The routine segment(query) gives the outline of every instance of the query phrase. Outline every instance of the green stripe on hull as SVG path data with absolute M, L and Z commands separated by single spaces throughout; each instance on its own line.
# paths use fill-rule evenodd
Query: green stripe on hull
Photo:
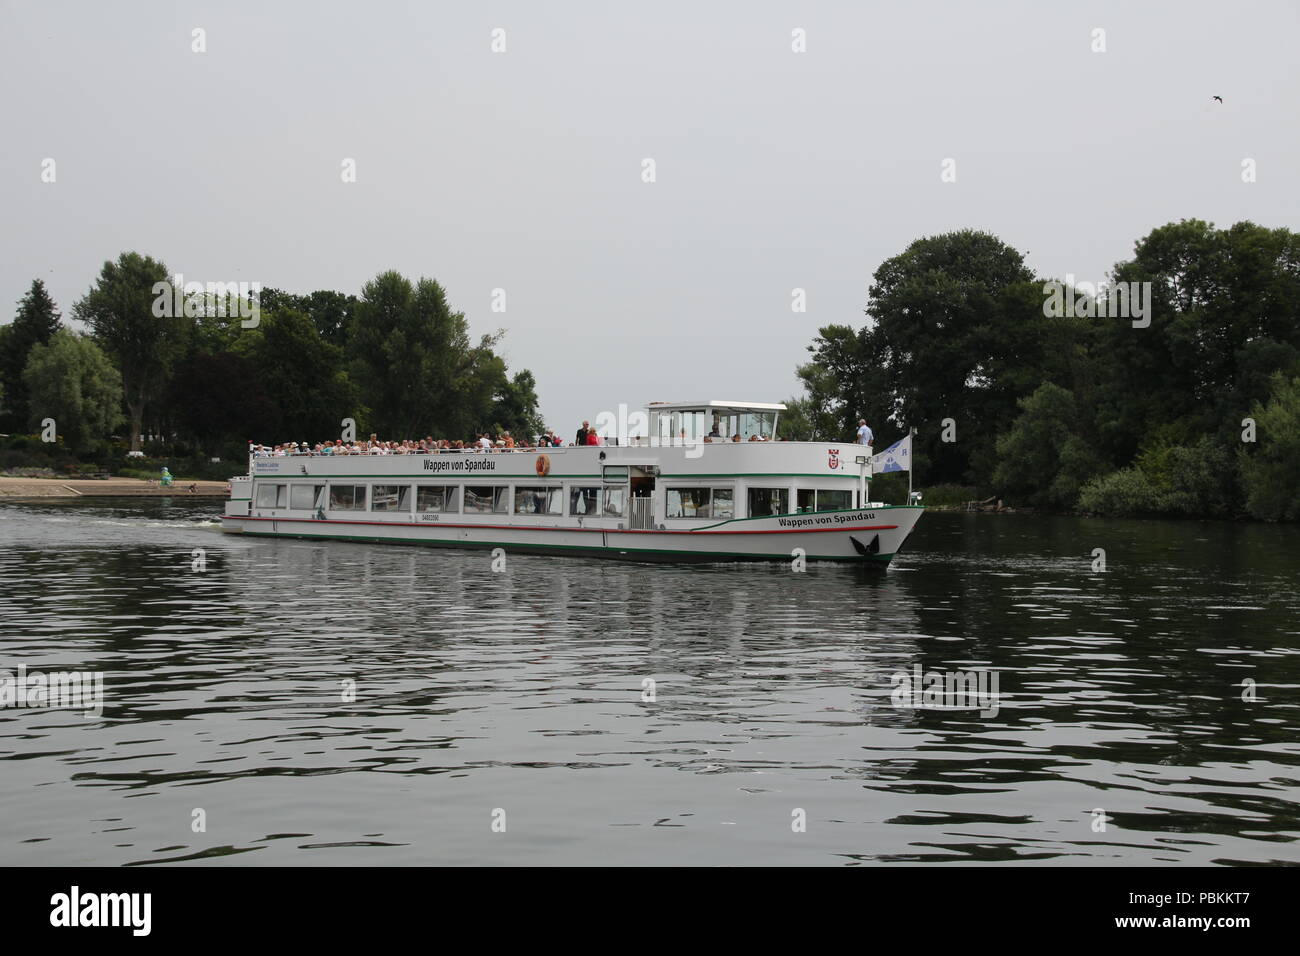
M 774 556 L 727 552 L 679 551 L 664 549 L 650 549 L 556 545 L 532 545 L 503 542 L 453 541 L 365 536 L 276 532 L 242 531 L 233 533 L 260 537 L 331 540 L 385 544 L 398 544 L 454 548 L 464 550 L 501 548 L 510 552 L 536 554 L 555 554 L 573 556 L 592 556 L 627 560 L 720 561 L 763 561 L 784 563 L 793 560 L 790 556 Z M 833 561 L 861 564 L 887 564 L 895 556 L 891 554 L 860 556 L 805 555 L 808 560 Z

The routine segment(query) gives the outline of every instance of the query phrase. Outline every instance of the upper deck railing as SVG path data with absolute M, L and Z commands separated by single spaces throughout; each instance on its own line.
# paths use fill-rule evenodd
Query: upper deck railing
M 554 453 L 558 451 L 584 450 L 589 448 L 610 449 L 625 448 L 680 447 L 693 448 L 704 444 L 719 445 L 741 445 L 749 447 L 757 445 L 848 445 L 854 442 L 807 441 L 778 438 L 752 441 L 716 438 L 690 439 L 670 439 L 654 440 L 640 437 L 625 444 L 579 445 L 572 443 L 555 446 L 525 446 L 485 448 L 481 446 L 468 446 L 460 448 L 416 449 L 349 449 L 341 447 L 331 451 L 299 448 L 291 451 L 254 450 L 249 453 L 252 458 L 377 456 L 424 456 L 446 454 Z

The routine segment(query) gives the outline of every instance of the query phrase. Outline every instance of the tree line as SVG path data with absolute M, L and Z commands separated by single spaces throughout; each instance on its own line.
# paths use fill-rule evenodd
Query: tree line
M 1286 228 L 1270 229 L 1245 221 L 1222 230 L 1198 219 L 1159 226 L 1137 242 L 1132 258 L 1116 263 L 1106 287 L 1083 291 L 1072 314 L 1051 314 L 1064 284 L 1032 274 L 1021 253 L 990 233 L 967 230 L 917 240 L 877 269 L 869 289 L 865 326 L 827 325 L 808 348 L 813 358 L 797 369 L 806 394 L 794 400 L 789 424 L 810 439 L 847 440 L 865 416 L 882 448 L 915 426 L 916 477 L 922 485 L 955 484 L 980 497 L 995 495 L 1024 507 L 1114 515 L 1251 516 L 1271 520 L 1300 520 L 1300 236 Z M 1116 315 L 1116 290 L 1150 282 L 1149 314 L 1142 320 Z
M 87 294 L 73 305 L 72 315 L 89 330 L 82 334 L 67 325 L 39 278 L 19 302 L 14 322 L 0 328 L 0 432 L 40 431 L 50 419 L 60 444 L 82 455 L 104 457 L 117 430 L 123 450 L 150 447 L 151 454 L 175 454 L 178 447 L 194 455 L 243 457 L 247 441 L 316 441 L 340 435 L 343 418 L 353 419 L 358 435 L 374 432 L 390 438 L 469 437 L 480 432 L 533 434 L 543 431 L 533 374 L 526 369 L 512 374 L 495 350 L 504 331 L 473 337 L 464 313 L 453 309 L 441 284 L 429 278 L 412 281 L 391 270 L 366 283 L 359 296 L 324 290 L 299 295 L 268 287 L 255 302 L 237 301 L 238 293 L 177 289 L 164 262 L 128 251 L 104 265 Z

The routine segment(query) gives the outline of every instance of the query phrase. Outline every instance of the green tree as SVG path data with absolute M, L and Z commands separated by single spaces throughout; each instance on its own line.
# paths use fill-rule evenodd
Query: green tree
M 1092 448 L 1074 396 L 1069 390 L 1047 382 L 1019 402 L 1021 412 L 1010 429 L 996 441 L 997 464 L 993 472 L 992 481 L 998 492 L 1009 498 L 1016 496 L 1034 506 L 1055 509 L 1069 509 L 1075 505 L 1082 485 L 1099 472 L 1102 464 Z
M 1152 445 L 1152 422 L 1174 427 L 1164 438 L 1190 445 L 1207 433 L 1226 443 L 1234 441 L 1237 424 L 1251 403 L 1267 399 L 1270 379 L 1274 372 L 1300 373 L 1300 236 L 1286 229 L 1269 229 L 1244 221 L 1222 231 L 1201 220 L 1185 220 L 1156 228 L 1137 243 L 1133 258 L 1114 267 L 1115 281 L 1152 283 L 1151 322 L 1147 328 L 1135 328 L 1128 319 L 1098 320 L 1096 411 L 1099 443 L 1111 461 L 1131 461 L 1142 447 Z
M 307 314 L 321 337 L 330 344 L 346 348 L 348 334 L 360 307 L 360 301 L 356 296 L 328 290 L 319 290 L 303 295 L 288 293 L 278 289 L 270 288 L 263 291 L 260 301 L 263 307 L 270 309 L 290 308 Z
M 281 432 L 281 412 L 267 391 L 267 383 L 258 365 L 251 358 L 229 351 L 213 353 L 197 352 L 178 362 L 167 396 L 167 404 L 173 415 L 180 434 L 208 453 L 237 457 L 248 441 L 273 442 Z M 294 361 L 297 356 L 284 356 L 284 361 Z M 319 387 L 319 383 L 306 383 L 309 388 Z
M 1289 377 L 1277 372 L 1272 379 L 1272 393 L 1266 403 L 1257 403 L 1251 410 L 1256 426 L 1256 447 L 1247 446 L 1238 453 L 1241 478 L 1246 497 L 1246 508 L 1253 517 L 1270 521 L 1300 521 L 1300 377 Z
M 866 419 L 880 442 L 889 443 L 916 426 L 917 466 L 929 481 L 968 481 L 978 469 L 986 479 L 992 458 L 978 459 L 981 447 L 991 453 L 993 437 L 1016 415 L 1016 401 L 1030 392 L 1060 363 L 1051 325 L 1043 316 L 1043 292 L 1018 251 L 988 233 L 967 230 L 916 240 L 902 253 L 884 262 L 875 273 L 866 312 L 870 324 L 857 332 L 842 326 L 824 327 L 812 347 L 813 361 L 798 369 L 809 395 L 814 430 L 822 437 L 849 440 L 860 416 Z M 944 441 L 945 419 L 953 419 L 957 441 Z
M 96 339 L 115 361 L 121 373 L 126 406 L 130 417 L 132 451 L 141 449 L 143 427 L 146 416 L 165 388 L 173 363 L 184 351 L 192 323 L 181 316 L 156 315 L 154 310 L 160 294 L 154 287 L 170 284 L 165 265 L 149 257 L 128 251 L 120 255 L 116 262 L 105 262 L 97 281 L 85 297 L 74 306 L 74 316 L 89 325 Z
M 533 438 L 545 432 L 545 424 L 538 411 L 538 401 L 535 378 L 530 370 L 522 370 L 510 379 L 502 382 L 495 398 L 491 415 L 496 428 L 511 431 L 512 435 L 525 438 Z M 506 378 L 503 364 L 502 379 Z
M 374 429 L 389 436 L 469 436 L 473 431 L 508 426 L 494 417 L 505 414 L 524 432 L 540 424 L 535 407 L 535 385 L 530 378 L 509 380 L 505 363 L 494 350 L 503 332 L 483 336 L 476 346 L 471 343 L 465 314 L 450 309 L 444 288 L 429 278 L 415 284 L 391 270 L 366 283 L 348 338 L 348 351 L 364 405 L 370 409 Z M 520 404 L 534 406 L 525 413 Z
M 251 366 L 256 387 L 246 398 L 253 418 L 248 428 L 260 427 L 265 433 L 245 435 L 251 440 L 270 443 L 297 440 L 311 443 L 338 436 L 343 418 L 356 419 L 359 432 L 367 427 L 366 415 L 359 402 L 358 391 L 349 377 L 341 349 L 323 340 L 309 318 L 302 312 L 282 307 L 274 311 L 263 307 L 259 327 L 245 331 L 236 343 L 234 352 Z
M 813 355 L 813 360 L 798 367 L 797 372 L 805 387 L 806 399 L 804 410 L 811 436 L 822 441 L 850 441 L 856 433 L 858 418 L 865 417 L 882 440 L 892 427 L 901 435 L 905 423 L 898 420 L 901 413 L 898 397 L 879 368 L 886 359 L 883 336 L 876 335 L 870 327 L 857 331 L 845 325 L 831 325 L 822 328 L 808 349 Z
M 778 437 L 794 441 L 815 441 L 819 439 L 814 430 L 812 415 L 812 400 L 807 397 L 793 397 L 785 400 L 786 410 L 779 415 L 777 426 Z
M 36 278 L 27 292 L 19 301 L 14 321 L 6 327 L 0 341 L 0 384 L 7 399 L 3 421 L 5 428 L 16 430 L 26 427 L 30 418 L 29 397 L 23 374 L 33 347 L 47 343 L 60 327 L 60 315 L 42 280 Z
M 61 328 L 44 344 L 38 344 L 32 348 L 23 376 L 30 398 L 30 426 L 37 429 L 45 417 L 54 419 L 57 432 L 69 447 L 79 451 L 88 451 L 121 421 L 122 388 L 120 375 L 103 351 L 91 339 Z

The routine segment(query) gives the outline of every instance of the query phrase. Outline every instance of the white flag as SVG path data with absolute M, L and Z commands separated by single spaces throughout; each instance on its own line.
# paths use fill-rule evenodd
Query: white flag
M 910 465 L 912 450 L 912 438 L 910 431 L 907 436 L 891 445 L 882 452 L 872 457 L 872 471 L 877 474 L 901 471 L 910 471 Z

